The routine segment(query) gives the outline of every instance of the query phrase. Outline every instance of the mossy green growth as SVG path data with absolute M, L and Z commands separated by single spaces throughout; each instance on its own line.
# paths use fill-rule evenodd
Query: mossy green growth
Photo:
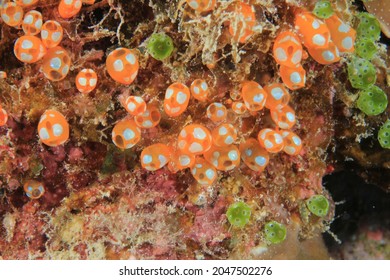
M 351 84 L 354 88 L 362 89 L 367 88 L 375 83 L 376 79 L 376 70 L 373 64 L 366 59 L 355 57 L 354 57 L 348 65 L 348 77 Z
M 150 55 L 154 58 L 158 60 L 163 60 L 169 57 L 172 53 L 174 48 L 173 41 L 169 36 L 164 33 L 155 33 L 150 36 L 150 37 L 147 42 L 147 50 Z
M 367 115 L 371 116 L 380 114 L 384 112 L 387 107 L 388 103 L 387 95 L 385 93 L 382 89 L 374 85 L 373 85 L 359 92 L 359 97 L 357 101 L 357 107 Z
M 319 217 L 323 217 L 326 216 L 329 210 L 329 201 L 322 195 L 315 195 L 306 200 L 306 204 L 310 212 Z
M 126 166 L 129 170 L 133 169 L 136 163 L 137 163 L 136 158 L 136 154 L 133 149 L 127 149 L 123 151 L 112 144 L 111 143 L 108 147 L 107 152 L 100 170 L 101 174 L 112 174 L 116 172 L 120 169 L 123 164 L 127 165 Z
M 380 144 L 383 148 L 390 149 L 390 119 L 386 119 L 388 120 L 383 124 L 378 133 L 378 140 Z
M 226 214 L 229 221 L 232 226 L 236 227 L 244 227 L 249 221 L 251 214 L 251 210 L 250 206 L 243 202 L 237 202 L 232 204 L 231 204 L 228 209 Z
M 285 240 L 287 232 L 287 230 L 285 226 L 275 221 L 271 221 L 266 224 L 264 229 L 265 235 L 266 240 L 274 244 L 276 244 L 280 243 Z
M 363 12 L 358 15 L 358 17 L 360 21 L 357 28 L 357 36 L 358 38 L 367 39 L 372 41 L 376 41 L 379 40 L 381 30 L 380 25 L 378 21 L 375 16 L 369 13 Z
M 332 7 L 330 1 L 322 0 L 317 2 L 313 11 L 313 12 L 317 17 L 322 19 L 326 19 L 332 16 L 334 12 Z
M 377 48 L 374 42 L 370 40 L 366 39 L 358 39 L 355 44 L 355 50 L 356 54 L 362 58 L 368 59 L 370 60 L 376 54 L 377 50 Z

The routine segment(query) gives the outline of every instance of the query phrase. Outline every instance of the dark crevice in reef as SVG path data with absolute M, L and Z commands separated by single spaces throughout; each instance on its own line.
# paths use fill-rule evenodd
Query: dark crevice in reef
M 324 233 L 324 240 L 332 255 L 336 258 L 341 258 L 345 255 L 344 248 L 349 243 L 354 244 L 353 247 L 358 247 L 354 243 L 358 242 L 358 238 L 362 231 L 367 235 L 377 232 L 384 234 L 388 233 L 390 226 L 390 193 L 387 193 L 377 186 L 372 184 L 368 184 L 361 178 L 351 171 L 340 171 L 324 177 L 323 181 L 325 186 L 330 192 L 334 200 L 337 204 L 335 218 L 330 227 L 330 231 L 334 233 L 341 242 L 339 245 L 329 233 Z

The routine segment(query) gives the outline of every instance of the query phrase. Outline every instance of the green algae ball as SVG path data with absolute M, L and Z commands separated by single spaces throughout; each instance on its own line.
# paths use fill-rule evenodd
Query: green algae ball
M 354 57 L 350 63 L 348 65 L 348 76 L 349 80 L 351 83 L 352 87 L 360 89 L 363 89 L 368 87 L 374 84 L 376 80 L 376 70 L 373 64 L 366 59 L 355 57 Z
M 167 35 L 164 33 L 154 33 L 156 34 L 152 34 L 147 43 L 147 50 L 152 57 L 158 60 L 163 60 L 167 58 L 172 54 L 174 47 L 172 39 Z
M 382 89 L 374 85 L 373 85 L 359 92 L 359 97 L 357 101 L 357 107 L 367 115 L 371 116 L 380 114 L 384 112 L 387 107 L 388 103 L 387 95 L 385 93 Z
M 376 41 L 379 40 L 381 31 L 380 25 L 378 21 L 374 15 L 367 13 L 363 12 L 358 15 L 359 20 L 360 20 L 359 24 L 357 28 L 357 37 L 360 38 L 367 39 L 372 41 Z
M 316 4 L 314 9 L 313 12 L 317 17 L 322 19 L 326 19 L 333 15 L 334 12 L 332 7 L 330 1 L 318 1 Z
M 388 119 L 382 126 L 379 131 L 378 134 L 378 140 L 380 144 L 383 148 L 390 149 L 390 119 Z
M 310 212 L 319 217 L 323 217 L 326 216 L 329 210 L 329 201 L 322 195 L 315 195 L 313 196 L 307 200 L 306 199 L 306 204 Z
M 236 227 L 244 227 L 249 221 L 251 214 L 251 210 L 250 206 L 243 202 L 236 202 L 229 206 L 229 207 L 226 214 L 229 221 L 232 226 Z
M 370 40 L 366 39 L 359 39 L 355 44 L 355 50 L 356 54 L 362 58 L 369 59 L 370 59 L 376 54 L 377 50 L 377 48 L 374 42 Z
M 285 240 L 287 231 L 286 227 L 282 224 L 279 223 L 275 221 L 271 221 L 266 224 L 265 227 L 264 232 L 265 230 L 265 236 L 266 240 L 274 244 L 277 244 Z

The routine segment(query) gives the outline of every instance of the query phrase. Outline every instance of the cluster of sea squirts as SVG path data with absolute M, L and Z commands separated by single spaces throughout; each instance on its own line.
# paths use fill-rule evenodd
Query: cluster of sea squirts
M 71 63 L 70 55 L 67 50 L 60 46 L 62 40 L 64 35 L 63 28 L 59 22 L 52 20 L 43 21 L 43 15 L 38 11 L 31 8 L 37 5 L 39 0 L 17 0 L 13 2 L 7 1 L 0 1 L 0 6 L 1 18 L 5 24 L 15 28 L 22 29 L 24 34 L 17 39 L 14 44 L 14 53 L 17 59 L 25 63 L 35 63 L 41 60 L 41 70 L 45 77 L 54 82 L 62 81 L 67 75 L 70 69 Z M 64 144 L 69 139 L 69 125 L 65 117 L 59 112 L 48 108 L 41 117 L 38 127 L 38 132 L 41 142 L 49 146 L 56 146 Z M 83 3 L 88 4 L 92 4 L 96 1 L 86 0 L 60 0 L 58 7 L 58 12 L 61 17 L 65 19 L 71 18 L 78 14 L 81 9 Z M 91 69 L 83 69 L 78 74 L 76 78 L 76 86 L 81 93 L 87 93 L 91 91 L 95 88 L 97 81 L 97 74 Z M 45 189 L 43 184 L 35 180 L 27 180 L 24 184 L 24 190 L 29 198 L 34 199 L 40 198 L 44 194 Z M 0 126 L 6 125 L 8 118 L 8 113 L 0 106 Z M 0 79 L 6 79 L 8 74 L 4 71 L 0 71 Z
M 357 32 L 339 18 L 333 10 L 329 1 L 319 1 L 312 12 L 302 9 L 295 13 L 295 28 L 280 30 L 273 45 L 273 56 L 278 64 L 282 83 L 270 83 L 263 88 L 256 81 L 245 81 L 240 86 L 241 90 L 230 109 L 220 102 L 209 103 L 205 114 L 215 125 L 211 130 L 199 122 L 184 126 L 173 143 L 157 143 L 144 148 L 140 156 L 141 166 L 147 170 L 154 171 L 167 166 L 172 173 L 188 168 L 199 184 L 212 185 L 217 178 L 217 171 L 229 171 L 239 166 L 241 159 L 253 171 L 262 172 L 270 160 L 270 155 L 283 151 L 291 156 L 299 155 L 303 144 L 300 137 L 291 130 L 295 122 L 295 112 L 289 105 L 290 91 L 305 87 L 306 72 L 301 63 L 304 56 L 303 45 L 314 60 L 323 65 L 339 62 L 341 53 L 353 54 L 348 65 L 349 79 L 353 87 L 361 90 L 357 106 L 368 115 L 381 114 L 387 106 L 387 98 L 383 91 L 374 85 L 376 79 L 374 67 L 369 60 L 376 54 L 372 46 L 379 37 L 379 25 L 374 16 L 366 13 L 361 15 Z M 42 71 L 47 79 L 57 82 L 65 78 L 69 72 L 71 61 L 68 52 L 60 46 L 64 31 L 58 22 L 50 20 L 43 22 L 42 14 L 32 9 L 24 15 L 23 9 L 35 4 L 39 0 L 31 1 L 21 0 L 13 2 L 1 1 L 1 17 L 6 24 L 16 27 L 21 25 L 25 34 L 16 41 L 14 47 L 15 56 L 24 63 L 34 63 L 42 59 Z M 130 115 L 117 122 L 112 131 L 112 142 L 122 150 L 131 148 L 141 140 L 141 129 L 149 129 L 158 125 L 161 119 L 160 104 L 148 104 L 139 96 L 129 96 L 121 103 Z M 174 118 L 185 112 L 191 98 L 199 102 L 207 102 L 211 89 L 204 78 L 192 80 L 190 87 L 180 81 L 173 82 L 166 90 L 162 106 L 167 116 Z M 131 85 L 136 78 L 140 67 L 136 51 L 120 47 L 108 54 L 106 61 L 106 70 L 111 78 L 120 84 Z M 226 121 L 227 111 L 231 110 L 239 116 L 247 112 L 253 115 L 265 108 L 269 109 L 275 127 L 263 128 L 259 131 L 257 139 L 249 138 L 236 145 L 239 133 L 236 127 Z M 69 138 L 69 125 L 65 117 L 56 110 L 48 109 L 41 117 L 38 127 L 38 134 L 41 142 L 49 146 L 63 145 Z M 253 6 L 241 1 L 234 1 L 227 10 L 236 13 L 239 24 L 229 26 L 230 35 L 239 43 L 245 43 L 254 33 L 256 18 Z M 170 56 L 174 48 L 173 40 L 165 33 L 155 33 L 147 40 L 147 51 L 154 59 L 163 60 Z M 229 207 L 227 217 L 232 226 L 243 227 L 250 221 L 251 208 L 240 200 Z M 93 69 L 82 69 L 75 80 L 78 91 L 87 94 L 96 88 L 98 77 Z M 77 15 L 83 3 L 93 5 L 94 1 L 82 0 L 61 0 L 58 6 L 60 16 L 66 19 Z M 265 226 L 264 233 L 270 243 L 279 243 L 286 238 L 286 226 L 270 220 Z M 316 216 L 323 217 L 328 213 L 329 203 L 323 195 L 315 195 L 306 201 L 308 209 Z M 187 0 L 187 4 L 198 13 L 212 13 L 218 2 L 214 0 Z M 25 191 L 30 198 L 38 198 L 44 194 L 44 185 L 30 179 L 25 185 Z M 388 120 L 379 133 L 379 141 L 383 147 L 390 148 L 390 127 Z M 7 123 L 7 113 L 0 107 L 0 126 Z M 1 78 L 6 78 L 6 73 L 1 71 Z

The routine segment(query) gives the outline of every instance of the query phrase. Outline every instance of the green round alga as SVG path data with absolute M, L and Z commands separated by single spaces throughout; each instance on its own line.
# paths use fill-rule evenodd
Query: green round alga
M 360 21 L 357 28 L 357 37 L 360 38 L 367 39 L 372 41 L 376 41 L 379 40 L 381 31 L 380 25 L 378 21 L 375 16 L 369 13 L 363 12 L 358 15 L 358 17 Z
M 251 210 L 250 206 L 245 203 L 240 201 L 232 204 L 229 207 L 226 214 L 229 221 L 232 226 L 236 227 L 244 227 L 249 221 L 251 214 Z
M 173 41 L 169 36 L 164 33 L 155 33 L 150 36 L 150 37 L 147 42 L 147 50 L 150 55 L 154 58 L 158 60 L 163 60 L 169 57 L 172 53 L 174 48 Z
M 327 198 L 326 198 L 322 195 L 315 195 L 306 200 L 306 204 L 310 212 L 319 217 L 323 217 L 326 216 L 329 210 L 329 202 Z
M 313 11 L 313 14 L 322 19 L 326 19 L 332 16 L 334 12 L 332 7 L 330 1 L 322 0 L 317 2 Z
M 280 243 L 285 240 L 287 231 L 286 227 L 282 224 L 279 223 L 275 221 L 271 221 L 266 224 L 264 229 L 265 235 L 265 239 L 270 242 L 274 244 L 276 244 Z
M 374 65 L 366 59 L 354 57 L 348 65 L 348 77 L 351 84 L 353 88 L 363 89 L 368 87 L 374 84 L 376 80 L 376 70 Z
M 355 44 L 355 50 L 356 54 L 362 58 L 368 59 L 370 60 L 376 54 L 377 50 L 377 48 L 374 42 L 370 40 L 366 39 L 358 39 Z
M 383 148 L 390 149 L 390 119 L 388 119 L 382 126 L 379 131 L 378 134 L 378 140 L 380 144 Z
M 357 101 L 357 107 L 367 115 L 371 116 L 380 114 L 384 112 L 387 107 L 388 103 L 387 95 L 385 93 L 382 89 L 374 85 L 373 85 L 359 92 L 359 97 Z

